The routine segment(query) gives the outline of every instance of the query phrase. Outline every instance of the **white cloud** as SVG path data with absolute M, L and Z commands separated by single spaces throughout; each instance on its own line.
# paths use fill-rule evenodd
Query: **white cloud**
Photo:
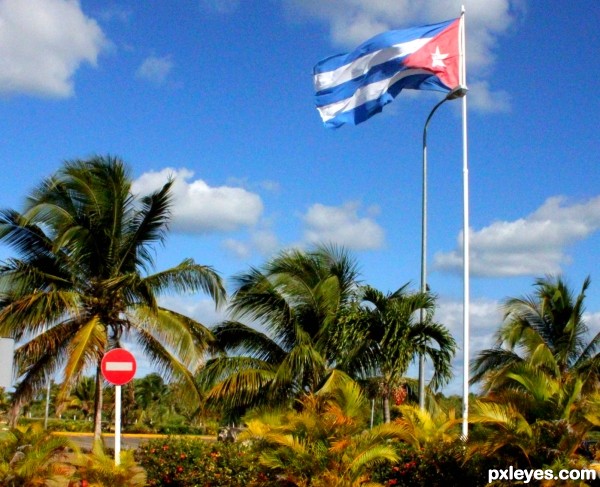
M 162 85 L 166 80 L 174 65 L 170 55 L 161 57 L 151 56 L 145 59 L 136 72 L 136 76 L 141 79 L 144 79 L 158 85 Z
M 203 297 L 193 296 L 186 296 L 179 295 L 175 296 L 164 296 L 160 298 L 160 305 L 168 309 L 176 311 L 197 321 L 203 325 L 209 328 L 226 319 L 226 313 L 225 309 L 216 309 L 215 304 L 211 299 Z
M 583 318 L 586 324 L 591 332 L 591 336 L 594 336 L 600 329 L 600 312 L 595 312 L 593 313 L 584 313 Z
M 242 188 L 227 186 L 211 187 L 204 181 L 200 179 L 192 179 L 194 174 L 191 170 L 166 168 L 158 172 L 149 172 L 144 174 L 134 182 L 133 191 L 138 194 L 146 194 L 157 189 L 166 183 L 169 177 L 174 179 L 172 190 L 174 199 L 172 213 L 172 230 L 184 233 L 199 233 L 224 232 L 233 231 L 243 227 L 254 226 L 259 220 L 263 211 L 263 203 L 259 196 Z
M 279 240 L 276 235 L 272 230 L 266 228 L 264 229 L 253 230 L 251 233 L 251 241 L 253 246 L 260 254 L 264 256 L 268 256 L 274 253 L 280 246 Z
M 523 2 L 518 0 L 438 0 L 434 2 L 423 0 L 285 0 L 292 16 L 303 18 L 314 18 L 329 24 L 332 42 L 343 49 L 350 49 L 376 34 L 386 30 L 442 21 L 448 19 L 459 17 L 461 5 L 465 5 L 467 46 L 468 84 L 473 86 L 473 107 L 488 111 L 506 111 L 508 104 L 508 94 L 504 91 L 495 92 L 485 80 L 494 65 L 496 44 L 499 36 L 506 32 L 516 21 L 523 11 Z
M 232 254 L 239 259 L 246 259 L 252 255 L 252 250 L 251 245 L 246 242 L 231 238 L 223 240 L 222 244 L 224 248 Z
M 468 97 L 469 107 L 474 108 L 482 112 L 509 112 L 511 108 L 509 93 L 504 90 L 499 90 L 492 93 L 489 83 L 486 81 L 471 81 L 468 85 L 469 90 Z
M 82 63 L 87 63 L 95 67 L 100 50 L 108 44 L 102 31 L 96 22 L 84 14 L 78 1 L 74 0 L 0 0 L 0 93 L 60 97 L 72 96 L 74 89 L 73 76 Z
M 266 257 L 270 256 L 280 248 L 280 244 L 278 239 L 274 232 L 268 228 L 261 229 L 251 229 L 249 242 L 231 238 L 223 240 L 223 247 L 237 258 L 242 259 L 246 259 L 256 253 Z
M 367 209 L 368 216 L 362 217 L 358 216 L 359 204 L 355 203 L 347 203 L 339 207 L 327 206 L 320 204 L 313 204 L 302 218 L 306 227 L 304 234 L 304 240 L 310 244 L 319 243 L 333 243 L 342 245 L 349 249 L 354 250 L 376 249 L 382 247 L 384 240 L 384 231 L 373 219 L 376 208 Z
M 490 276 L 520 276 L 561 273 L 561 266 L 570 262 L 570 257 L 566 252 L 566 247 L 589 236 L 600 228 L 600 195 L 583 203 L 569 205 L 564 197 L 551 197 L 540 208 L 527 217 L 514 221 L 498 221 L 478 231 L 470 230 L 470 264 L 473 275 Z M 435 254 L 434 260 L 436 269 L 457 270 L 462 268 L 462 232 L 458 239 L 458 248 L 452 252 Z
M 495 333 L 502 322 L 502 315 L 499 302 L 485 298 L 473 300 L 469 303 L 470 326 L 469 331 L 470 338 L 469 363 L 484 349 L 492 348 L 495 344 Z M 462 379 L 464 358 L 463 349 L 464 336 L 463 323 L 463 303 L 458 301 L 439 299 L 435 317 L 436 321 L 448 327 L 458 346 L 457 352 L 452 365 L 454 376 L 452 380 L 444 389 L 445 394 L 462 394 Z M 432 374 L 431 363 L 428 362 L 426 375 L 429 379 Z M 471 389 L 476 390 L 476 387 Z
M 483 298 L 470 301 L 469 306 L 470 311 L 469 315 L 470 319 L 471 355 L 473 356 L 481 350 L 494 346 L 494 335 L 502 321 L 502 313 L 500 310 L 500 303 L 497 301 Z M 464 332 L 463 317 L 463 302 L 454 301 L 441 298 L 438 302 L 438 309 L 436 313 L 435 320 L 448 327 L 456 341 L 462 347 L 463 336 Z

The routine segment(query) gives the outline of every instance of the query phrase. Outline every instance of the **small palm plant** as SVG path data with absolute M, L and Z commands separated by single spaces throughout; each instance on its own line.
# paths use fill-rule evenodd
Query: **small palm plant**
M 86 481 L 89 487 L 102 487 L 106 486 L 123 487 L 141 487 L 146 485 L 146 474 L 143 468 L 137 465 L 134 459 L 134 452 L 131 450 L 125 450 L 121 452 L 119 465 L 115 465 L 114 457 L 107 454 L 104 449 L 101 441 L 95 441 L 93 445 L 91 453 L 87 454 L 81 455 L 72 463 L 78 467 L 77 477 Z
M 51 485 L 66 485 L 75 469 L 70 461 L 78 455 L 78 447 L 67 438 L 52 436 L 45 432 L 41 424 L 36 423 L 25 427 L 19 427 L 6 434 L 0 444 L 0 485 L 7 487 L 33 487 Z
M 299 411 L 280 412 L 268 411 L 261 414 L 254 413 L 247 417 L 248 430 L 241 434 L 240 440 L 253 440 L 262 451 L 260 458 L 261 463 L 291 485 L 321 487 L 351 487 L 361 485 L 382 485 L 371 481 L 369 473 L 373 467 L 384 463 L 397 461 L 398 457 L 393 445 L 385 440 L 401 437 L 403 429 L 393 424 L 384 424 L 367 431 L 368 403 L 357 383 L 338 372 L 318 393 L 305 395 L 299 402 Z
M 441 443 L 451 443 L 459 439 L 460 435 L 459 425 L 462 420 L 455 418 L 455 411 L 452 409 L 447 412 L 438 407 L 432 407 L 429 409 L 422 409 L 415 405 L 407 405 L 398 406 L 400 417 L 393 422 L 403 429 L 402 440 L 418 449 L 430 444 Z

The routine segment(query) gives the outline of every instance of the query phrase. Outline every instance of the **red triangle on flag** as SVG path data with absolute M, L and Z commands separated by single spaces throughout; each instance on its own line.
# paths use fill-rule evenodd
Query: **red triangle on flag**
M 403 64 L 407 67 L 411 68 L 424 69 L 430 71 L 434 74 L 451 90 L 458 86 L 460 82 L 459 73 L 460 60 L 459 45 L 459 31 L 460 19 L 457 19 L 443 31 L 434 37 L 421 48 L 405 58 Z

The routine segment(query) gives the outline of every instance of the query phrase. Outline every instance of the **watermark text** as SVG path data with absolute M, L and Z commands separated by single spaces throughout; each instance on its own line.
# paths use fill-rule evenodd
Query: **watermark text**
M 506 469 L 492 469 L 488 470 L 488 484 L 498 480 L 515 481 L 521 481 L 526 484 L 533 480 L 595 480 L 597 477 L 597 471 L 589 469 L 575 470 L 576 469 L 555 471 L 551 469 L 516 469 L 511 466 Z

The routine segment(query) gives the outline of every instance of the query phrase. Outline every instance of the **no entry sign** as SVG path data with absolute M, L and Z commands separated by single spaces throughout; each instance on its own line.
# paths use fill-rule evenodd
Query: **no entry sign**
M 112 384 L 118 386 L 126 384 L 134 377 L 136 370 L 136 361 L 132 354 L 127 350 L 120 348 L 116 348 L 106 353 L 103 358 L 101 364 L 101 369 L 103 377 Z

